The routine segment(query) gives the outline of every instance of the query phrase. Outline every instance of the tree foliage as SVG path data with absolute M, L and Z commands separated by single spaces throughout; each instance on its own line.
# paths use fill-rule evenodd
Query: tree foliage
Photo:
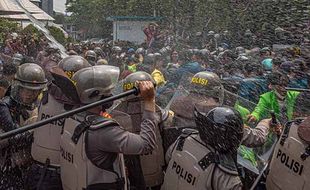
M 161 16 L 165 18 L 166 23 L 173 25 L 176 31 L 185 31 L 189 33 L 205 30 L 213 30 L 217 32 L 228 30 L 239 36 L 243 35 L 246 29 L 256 32 L 263 33 L 267 30 L 272 30 L 278 26 L 283 27 L 287 25 L 298 24 L 303 23 L 309 19 L 310 11 L 310 0 L 288 0 L 284 1 L 274 0 L 263 1 L 255 0 L 156 0 L 152 1 L 140 0 L 77 0 L 71 2 L 68 11 L 73 13 L 73 17 L 76 23 L 79 28 L 86 28 L 94 36 L 100 34 L 109 34 L 108 29 L 111 29 L 111 24 L 105 20 L 109 16 Z
M 6 19 L 0 18 L 0 42 L 3 42 L 3 38 L 4 39 L 6 34 L 9 33 L 19 31 L 20 29 L 19 25 L 15 22 L 12 22 Z
M 29 24 L 29 25 L 25 27 L 22 31 L 23 34 L 29 34 L 37 36 L 41 36 L 43 35 L 42 32 L 38 31 L 40 30 L 36 28 L 33 24 Z
M 48 29 L 50 33 L 55 39 L 56 40 L 60 43 L 64 45 L 65 45 L 67 41 L 66 40 L 65 36 L 62 30 L 58 28 L 53 26 L 49 26 Z

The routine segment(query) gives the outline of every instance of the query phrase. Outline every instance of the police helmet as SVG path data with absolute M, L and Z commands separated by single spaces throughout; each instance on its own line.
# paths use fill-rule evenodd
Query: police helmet
M 163 48 L 159 50 L 159 53 L 162 55 L 168 55 L 171 51 L 171 50 L 170 46 L 165 46 L 167 47 L 163 47 Z
M 18 66 L 23 63 L 24 60 L 24 56 L 22 54 L 16 53 L 15 53 L 12 58 L 13 60 L 13 64 L 17 66 Z
M 135 72 L 127 76 L 124 80 L 123 87 L 123 91 L 127 91 L 133 89 L 135 85 L 136 82 L 139 81 L 152 81 L 154 85 L 155 83 L 155 82 L 151 75 L 146 72 L 142 71 L 137 71 L 139 72 Z
M 84 68 L 75 73 L 72 78 L 76 85 L 76 89 L 81 103 L 86 104 L 92 103 L 97 101 L 103 98 L 111 95 L 111 92 L 117 83 L 118 81 L 120 71 L 118 67 L 106 65 L 97 65 L 99 66 L 95 66 Z
M 222 104 L 224 97 L 224 89 L 223 84 L 222 86 L 219 76 L 214 73 L 206 71 L 202 71 L 194 75 L 191 80 L 191 94 L 196 94 L 196 93 L 209 97 L 211 97 L 218 100 L 219 103 Z
M 85 56 L 86 58 L 89 57 L 97 58 L 97 56 L 95 52 L 96 51 L 91 50 L 87 50 L 89 51 L 86 51 Z
M 112 51 L 117 52 L 121 52 L 122 50 L 122 48 L 118 46 L 113 46 L 112 49 Z
M 144 48 L 140 47 L 142 48 L 138 48 L 136 51 L 137 54 L 145 54 L 145 52 Z
M 37 100 L 37 97 L 31 97 L 33 101 L 29 102 L 24 102 L 20 96 L 20 90 L 22 89 L 26 89 L 29 91 L 35 91 L 39 92 L 43 90 L 47 87 L 47 80 L 44 71 L 39 65 L 31 63 L 26 63 L 18 67 L 12 86 L 11 97 L 17 102 L 23 105 L 34 107 L 33 103 Z M 36 94 L 39 95 L 39 93 Z
M 94 50 L 94 51 L 97 55 L 98 56 L 103 56 L 104 54 L 103 50 L 99 47 L 95 47 Z
M 84 58 L 80 56 L 76 55 L 71 55 L 61 60 L 58 64 L 58 65 L 68 76 L 70 78 L 72 77 L 74 73 L 83 68 L 89 67 L 91 66 L 88 61 Z
M 239 112 L 238 112 L 232 108 L 228 107 L 218 107 L 211 109 L 205 106 L 195 106 L 194 114 L 196 125 L 199 131 L 199 135 L 202 140 L 208 145 L 215 149 L 217 152 L 225 154 L 228 153 L 236 153 L 237 150 L 241 142 L 243 135 L 243 121 L 241 116 Z
M 15 75 L 15 80 L 19 82 L 19 85 L 25 88 L 36 90 L 43 90 L 45 87 L 46 89 L 47 79 L 45 78 L 45 74 L 44 71 L 39 65 L 32 63 L 26 63 L 20 66 L 19 66 Z
M 97 56 L 97 54 L 92 50 L 88 50 L 87 52 L 86 50 L 85 57 L 89 62 L 92 66 L 94 66 L 96 62 Z

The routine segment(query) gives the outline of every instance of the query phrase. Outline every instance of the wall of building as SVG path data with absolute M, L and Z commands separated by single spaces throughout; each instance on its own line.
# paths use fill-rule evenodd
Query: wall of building
M 144 42 L 146 37 L 145 36 L 143 31 L 144 27 L 148 25 L 151 21 L 114 21 L 113 24 L 113 39 L 114 41 L 119 40 L 129 41 L 134 43 L 136 44 L 140 44 Z
M 53 0 L 41 0 L 41 9 L 51 16 L 53 16 Z

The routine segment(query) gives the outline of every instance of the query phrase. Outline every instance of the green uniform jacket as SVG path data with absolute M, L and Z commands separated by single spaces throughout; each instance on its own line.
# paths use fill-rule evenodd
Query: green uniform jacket
M 251 115 L 255 117 L 258 120 L 268 117 L 270 111 L 272 110 L 278 115 L 280 114 L 280 110 L 279 105 L 277 100 L 276 95 L 274 91 L 271 91 L 261 95 L 258 103 Z M 287 116 L 289 120 L 292 120 L 293 113 L 294 109 L 294 105 L 297 97 L 300 93 L 301 92 L 293 91 L 288 91 L 286 97 L 285 101 L 286 101 Z
M 234 107 L 241 115 L 242 118 L 244 123 L 248 122 L 247 121 L 247 117 L 250 113 L 250 111 L 246 108 L 238 104 L 240 103 L 238 102 L 237 101 Z

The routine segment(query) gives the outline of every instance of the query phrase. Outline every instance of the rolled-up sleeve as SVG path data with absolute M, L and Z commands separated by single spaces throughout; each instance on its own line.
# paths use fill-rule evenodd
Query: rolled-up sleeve
M 242 144 L 248 147 L 257 147 L 262 145 L 266 142 L 269 131 L 269 120 L 262 120 L 262 121 L 258 123 L 258 125 L 254 128 L 245 127 L 244 129 L 244 133 L 242 141 Z

